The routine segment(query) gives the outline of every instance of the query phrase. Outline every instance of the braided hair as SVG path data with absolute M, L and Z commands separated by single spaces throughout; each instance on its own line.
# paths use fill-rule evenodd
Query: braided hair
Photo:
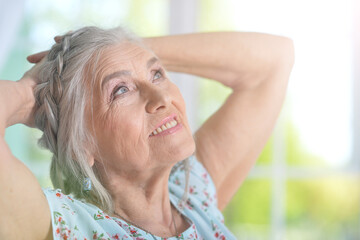
M 39 146 L 47 149 L 53 154 L 50 169 L 50 175 L 54 188 L 60 188 L 66 194 L 73 194 L 75 198 L 83 199 L 97 206 L 104 211 L 112 213 L 114 208 L 111 196 L 107 190 L 101 183 L 101 178 L 95 166 L 91 168 L 88 162 L 90 154 L 98 151 L 95 137 L 91 135 L 91 127 L 86 120 L 85 113 L 88 108 L 88 102 L 92 103 L 90 111 L 93 115 L 93 91 L 95 84 L 95 78 L 87 73 L 88 69 L 96 69 L 96 59 L 103 48 L 125 41 L 134 42 L 143 46 L 141 39 L 129 31 L 122 28 L 106 30 L 95 27 L 85 27 L 64 35 L 59 43 L 54 44 L 47 56 L 46 60 L 39 70 L 39 82 L 34 91 L 37 107 L 35 114 L 35 126 L 44 133 L 38 141 Z M 82 186 L 84 178 L 90 178 L 92 185 L 92 191 L 84 191 Z M 86 85 L 91 86 L 91 91 L 84 90 Z M 186 179 L 188 184 L 188 170 Z

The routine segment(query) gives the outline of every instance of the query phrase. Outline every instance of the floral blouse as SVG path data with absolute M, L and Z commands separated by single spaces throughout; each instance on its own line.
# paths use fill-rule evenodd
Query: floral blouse
M 184 193 L 185 185 L 185 170 L 181 167 L 177 168 L 171 175 L 169 179 L 169 186 L 170 200 L 175 207 L 190 220 L 190 227 L 177 237 L 164 238 L 152 235 L 118 218 L 109 216 L 99 208 L 82 200 L 74 199 L 72 195 L 66 195 L 62 193 L 60 189 L 53 189 L 47 188 L 43 190 L 49 204 L 52 218 L 53 236 L 54 240 L 108 240 L 129 239 L 142 240 L 146 239 L 167 240 L 173 240 L 180 239 L 184 240 L 203 239 L 207 240 L 214 239 L 236 239 L 232 233 L 226 228 L 222 214 L 217 207 L 216 192 L 214 184 L 208 173 L 201 163 L 193 155 L 189 157 L 190 165 L 189 192 L 187 201 L 181 210 L 178 206 Z

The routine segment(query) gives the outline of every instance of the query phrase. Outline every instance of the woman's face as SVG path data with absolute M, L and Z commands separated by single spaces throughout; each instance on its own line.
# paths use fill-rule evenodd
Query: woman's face
M 180 92 L 176 85 L 169 80 L 162 65 L 153 53 L 134 43 L 125 42 L 108 48 L 101 52 L 95 73 L 96 84 L 94 88 L 94 117 L 95 137 L 98 142 L 99 152 L 107 170 L 122 171 L 126 173 L 137 171 L 167 167 L 191 155 L 195 149 L 195 144 L 187 120 L 184 101 Z M 164 121 L 169 122 L 175 119 L 178 125 L 165 131 L 153 137 L 152 132 Z M 94 154 L 95 163 L 101 165 L 100 156 Z

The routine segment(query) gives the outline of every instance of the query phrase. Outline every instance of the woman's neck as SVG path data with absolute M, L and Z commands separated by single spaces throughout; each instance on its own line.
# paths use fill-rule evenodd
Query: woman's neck
M 167 168 L 158 169 L 152 172 L 148 171 L 143 172 L 137 172 L 117 173 L 107 171 L 107 178 L 104 184 L 112 196 L 115 208 L 115 216 L 123 218 L 123 220 L 133 223 L 146 230 L 155 234 L 163 235 L 168 237 L 170 233 L 174 233 L 173 215 L 176 210 L 172 208 L 169 197 L 168 185 L 168 181 L 171 170 L 171 166 Z

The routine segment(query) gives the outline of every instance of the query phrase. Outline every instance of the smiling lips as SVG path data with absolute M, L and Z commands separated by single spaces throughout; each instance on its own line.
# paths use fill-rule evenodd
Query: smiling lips
M 156 128 L 149 136 L 150 137 L 155 136 L 159 134 L 161 135 L 165 135 L 170 134 L 180 129 L 182 126 L 178 121 L 176 114 L 172 114 L 161 121 L 161 122 Z

